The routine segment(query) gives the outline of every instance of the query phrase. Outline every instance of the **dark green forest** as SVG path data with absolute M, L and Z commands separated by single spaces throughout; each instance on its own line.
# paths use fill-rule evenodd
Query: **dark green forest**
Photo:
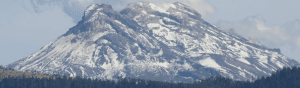
M 220 76 L 211 77 L 204 79 L 200 82 L 200 81 L 192 83 L 173 83 L 167 82 L 155 81 L 140 79 L 127 78 L 123 79 L 119 79 L 117 82 L 108 80 L 103 80 L 93 79 L 95 80 L 80 77 L 72 78 L 74 79 L 69 78 L 69 80 L 66 76 L 54 78 L 39 78 L 33 77 L 29 78 L 23 77 L 11 77 L 3 78 L 0 83 L 0 88 L 300 88 L 300 68 L 298 67 L 285 67 L 282 69 L 277 71 L 270 76 L 266 77 L 262 77 L 258 79 L 253 82 L 245 81 L 235 81 L 231 79 Z

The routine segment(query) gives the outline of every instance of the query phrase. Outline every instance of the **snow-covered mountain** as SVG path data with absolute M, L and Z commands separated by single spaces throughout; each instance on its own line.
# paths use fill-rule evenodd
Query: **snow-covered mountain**
M 53 74 L 51 73 L 74 76 L 80 76 L 89 78 L 114 79 L 115 76 L 147 79 L 163 81 L 182 82 L 190 82 L 198 79 L 202 79 L 210 76 L 219 75 L 238 80 L 251 80 L 261 76 L 269 75 L 278 69 L 285 67 L 300 66 L 298 62 L 281 54 L 279 49 L 271 49 L 264 46 L 253 38 L 246 39 L 234 33 L 222 31 L 217 27 L 208 23 L 202 19 L 200 14 L 191 8 L 178 2 L 157 4 L 146 2 L 137 2 L 130 4 L 120 12 L 114 11 L 110 5 L 104 4 L 94 4 L 89 6 L 85 11 L 81 21 L 75 26 L 71 28 L 63 35 L 46 45 L 38 51 L 27 57 L 6 66 L 19 71 L 34 71 Z

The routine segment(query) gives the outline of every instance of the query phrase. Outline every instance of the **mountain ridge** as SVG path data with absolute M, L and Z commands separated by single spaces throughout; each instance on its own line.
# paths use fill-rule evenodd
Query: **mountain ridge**
M 172 3 L 168 3 L 156 4 L 148 2 L 136 2 L 129 5 L 119 12 L 113 10 L 111 5 L 103 4 L 94 4 L 89 6 L 85 11 L 81 21 L 75 26 L 70 29 L 56 40 L 48 44 L 35 53 L 27 57 L 6 66 L 20 71 L 31 70 L 35 70 L 44 73 L 60 73 L 72 76 L 80 76 L 89 78 L 112 79 L 112 81 L 114 76 L 139 78 L 163 81 L 182 82 L 191 82 L 195 80 L 217 75 L 221 75 L 227 77 L 237 80 L 252 80 L 252 77 L 257 78 L 260 76 L 271 75 L 271 73 L 283 67 L 300 66 L 298 62 L 282 55 L 278 49 L 271 49 L 259 44 L 253 43 L 249 40 L 238 35 L 233 34 L 221 30 L 217 27 L 208 23 L 202 19 L 199 13 L 185 5 L 178 2 Z

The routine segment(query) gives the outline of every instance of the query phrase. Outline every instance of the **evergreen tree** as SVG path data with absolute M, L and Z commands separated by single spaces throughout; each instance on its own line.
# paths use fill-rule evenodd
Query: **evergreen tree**
M 61 77 L 59 76 L 47 78 L 41 78 L 34 77 L 26 78 L 25 76 L 21 77 L 11 77 L 3 78 L 0 82 L 0 88 L 300 88 L 300 68 L 298 67 L 284 67 L 284 68 L 275 72 L 270 76 L 265 77 L 263 76 L 254 81 L 235 81 L 231 79 L 220 76 L 211 77 L 204 79 L 201 80 L 201 82 L 199 81 L 191 83 L 175 83 L 156 81 L 146 80 L 142 79 L 124 78 L 118 78 L 119 80 L 117 82 L 109 80 L 102 80 L 86 78 L 82 78 L 78 76 L 74 79 L 70 78 L 69 79 L 65 76 Z

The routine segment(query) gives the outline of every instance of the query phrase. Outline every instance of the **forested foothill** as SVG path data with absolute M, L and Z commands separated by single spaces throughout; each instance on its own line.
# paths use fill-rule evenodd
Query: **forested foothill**
M 266 77 L 262 77 L 252 82 L 248 81 L 235 81 L 231 79 L 220 76 L 211 77 L 192 83 L 175 83 L 167 82 L 155 81 L 140 79 L 127 78 L 123 79 L 121 77 L 118 81 L 104 80 L 85 78 L 79 77 L 79 76 L 72 78 L 65 76 L 57 76 L 59 75 L 48 77 L 38 78 L 37 76 L 27 77 L 24 74 L 22 77 L 18 76 L 9 76 L 1 79 L 0 88 L 300 88 L 300 67 L 285 67 L 282 69 L 277 71 L 270 76 Z M 5 68 L 0 66 L 3 70 Z M 2 75 L 2 72 L 0 72 L 0 75 Z

